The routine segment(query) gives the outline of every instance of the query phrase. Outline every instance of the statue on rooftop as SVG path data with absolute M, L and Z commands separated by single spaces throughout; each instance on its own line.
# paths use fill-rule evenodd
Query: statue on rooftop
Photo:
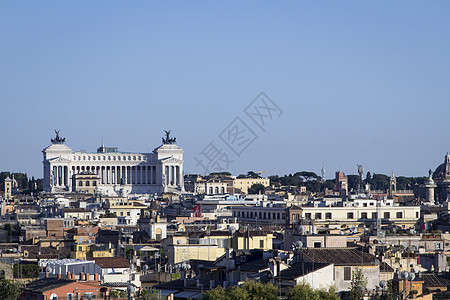
M 56 128 L 54 131 L 56 135 L 57 136 L 53 139 L 51 139 L 51 142 L 55 144 L 56 142 L 56 144 L 60 144 L 65 143 L 65 138 L 61 138 L 59 135 L 60 130 L 56 130 Z
M 165 144 L 172 144 L 176 143 L 176 138 L 170 138 L 170 134 L 171 130 L 164 130 L 165 134 L 166 134 L 166 138 L 163 137 L 162 139 L 162 143 Z

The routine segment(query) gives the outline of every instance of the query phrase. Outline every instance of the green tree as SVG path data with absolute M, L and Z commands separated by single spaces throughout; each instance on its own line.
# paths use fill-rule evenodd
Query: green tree
M 385 300 L 393 300 L 397 299 L 398 294 L 397 289 L 393 286 L 392 281 L 393 280 L 391 280 L 387 282 L 387 286 L 385 294 Z
M 253 184 L 248 190 L 248 194 L 261 194 L 259 193 L 263 194 L 265 189 L 264 185 L 260 184 Z
M 253 171 L 248 171 L 247 176 L 247 178 L 261 178 L 261 176 L 257 173 Z
M 18 264 L 14 264 L 13 269 L 15 278 L 35 278 L 39 276 L 40 270 L 39 266 L 35 263 L 21 262 L 23 263 Z
M 141 300 L 157 300 L 158 298 L 158 292 L 155 290 L 142 290 L 138 299 Z
M 209 176 L 231 176 L 231 173 L 229 172 L 212 172 L 214 173 L 210 173 Z
M 320 289 L 314 290 L 310 285 L 306 284 L 301 284 L 295 286 L 288 291 L 285 299 L 288 300 L 338 300 L 340 299 L 334 288 L 327 289 Z
M 9 280 L 2 278 L 0 278 L 0 299 L 12 299 L 10 300 L 16 299 L 20 296 L 21 292 L 21 288 L 18 284 L 14 283 Z
M 204 295 L 204 299 L 219 300 L 277 300 L 277 287 L 270 283 L 264 284 L 260 282 L 246 281 L 242 285 L 238 286 L 233 286 L 225 289 L 220 286 L 208 292 Z
M 367 280 L 362 273 L 362 269 L 360 268 L 355 268 L 352 274 L 352 278 L 350 290 L 350 296 L 351 300 L 362 300 L 364 296 L 367 291 L 366 284 L 367 286 Z

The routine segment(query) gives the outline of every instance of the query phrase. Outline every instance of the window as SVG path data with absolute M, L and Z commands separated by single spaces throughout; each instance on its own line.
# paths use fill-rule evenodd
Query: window
M 120 213 L 120 216 L 123 216 L 124 215 L 122 210 Z
M 313 245 L 314 248 L 321 248 L 321 243 L 319 240 L 318 242 L 314 242 Z
M 372 219 L 377 219 L 377 213 L 376 212 L 372 212 Z
M 389 219 L 390 217 L 390 212 L 384 212 L 384 219 Z
M 404 217 L 403 216 L 402 212 L 397 212 L 396 215 L 396 217 L 400 219 Z
M 83 186 L 83 185 L 82 181 L 79 181 L 79 186 Z
M 363 207 L 367 207 L 367 203 L 363 203 Z
M 75 295 L 72 293 L 67 293 L 67 300 L 75 300 Z
M 333 213 L 329 212 L 327 213 L 326 213 L 325 217 L 326 215 L 326 219 L 332 219 L 332 214 Z
M 128 216 L 132 215 L 131 214 L 128 210 L 127 215 Z
M 368 215 L 367 216 L 367 212 L 362 212 L 361 215 L 361 219 L 367 219 Z
M 351 267 L 344 267 L 344 281 L 350 281 L 351 279 Z
M 416 218 L 419 218 L 419 212 L 416 212 Z
M 442 243 L 440 242 L 436 242 L 435 246 L 436 250 L 442 250 Z
M 93 186 L 97 186 L 97 185 L 96 181 L 93 181 Z
M 353 219 L 354 217 L 354 216 L 353 212 L 348 212 L 347 215 L 347 219 Z
M 90 184 L 89 181 L 86 181 L 86 185 L 87 187 L 91 185 Z
M 305 216 L 306 219 L 311 219 L 311 213 L 306 213 Z
M 320 213 L 316 213 L 315 215 L 315 219 L 321 219 L 322 218 L 322 214 Z
M 264 240 L 260 240 L 260 248 L 264 249 Z
M 370 202 L 369 204 L 370 206 L 374 206 L 374 202 Z

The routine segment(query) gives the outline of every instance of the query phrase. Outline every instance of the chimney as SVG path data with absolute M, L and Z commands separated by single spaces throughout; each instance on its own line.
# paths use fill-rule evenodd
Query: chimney
M 85 281 L 90 281 L 90 277 L 89 273 L 86 273 L 85 276 Z
M 45 278 L 49 278 L 49 273 L 47 271 L 45 274 Z
M 71 279 L 71 272 L 68 271 L 67 274 L 67 279 Z
M 58 279 L 61 279 L 62 278 L 62 274 L 60 273 L 58 273 L 57 276 Z
M 99 280 L 99 275 L 100 274 L 96 273 L 94 275 L 94 281 L 98 282 Z
M 76 280 L 76 275 L 74 274 L 72 274 L 72 280 Z
M 79 278 L 80 281 L 83 281 L 84 279 L 84 274 L 85 273 L 81 272 Z

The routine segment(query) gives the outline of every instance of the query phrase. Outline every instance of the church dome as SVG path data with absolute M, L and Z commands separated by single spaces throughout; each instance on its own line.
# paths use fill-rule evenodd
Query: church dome
M 447 153 L 445 157 L 444 162 L 437 167 L 434 172 L 432 177 L 434 178 L 432 179 L 441 179 L 445 178 L 446 172 L 450 172 L 450 170 L 447 171 L 446 168 L 448 162 L 450 162 L 450 155 Z

